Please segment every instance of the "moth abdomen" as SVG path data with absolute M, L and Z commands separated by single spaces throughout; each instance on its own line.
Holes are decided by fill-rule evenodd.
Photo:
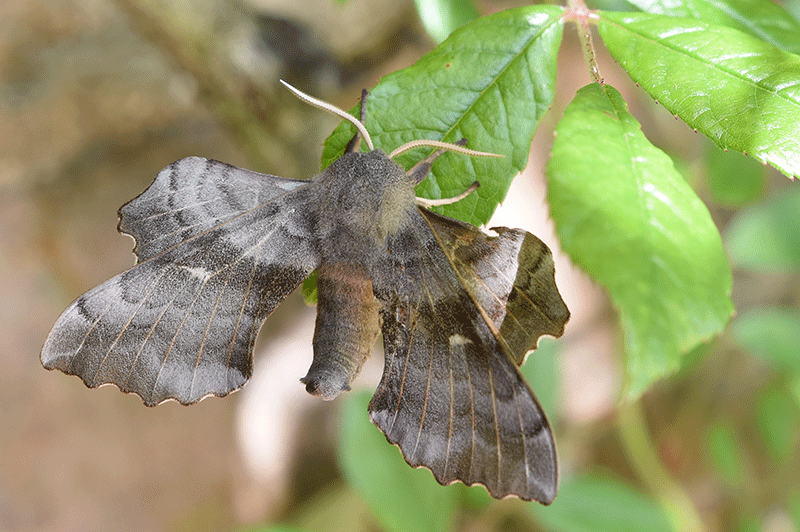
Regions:
M 312 395 L 320 397 L 325 400 L 333 400 L 340 392 L 351 390 L 346 373 L 340 372 L 333 372 L 321 370 L 312 366 L 307 375 L 299 380 L 306 385 L 305 387 L 307 392 Z
M 370 353 L 380 330 L 379 305 L 373 294 L 372 282 L 363 266 L 354 264 L 328 263 L 321 266 L 317 271 L 318 308 L 313 343 L 313 362 L 306 376 L 301 379 L 309 393 L 327 400 L 335 398 L 339 393 L 350 389 L 350 384 L 357 375 Z

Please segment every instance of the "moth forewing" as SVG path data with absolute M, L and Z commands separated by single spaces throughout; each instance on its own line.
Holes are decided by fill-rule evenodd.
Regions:
M 561 336 L 570 313 L 556 289 L 554 264 L 551 251 L 541 240 L 524 230 L 501 227 L 490 228 L 494 235 L 488 235 L 476 227 L 421 209 L 423 215 L 459 279 L 487 321 L 493 332 L 518 365 L 522 364 L 527 353 L 536 347 L 538 338 L 545 334 L 556 337 Z
M 252 172 L 202 158 L 187 158 L 165 168 L 146 191 L 124 206 L 121 229 L 135 237 L 139 264 L 77 298 L 57 320 L 43 347 L 41 358 L 44 367 L 79 376 L 89 388 L 112 383 L 125 392 L 138 394 L 149 407 L 171 399 L 190 405 L 209 395 L 223 396 L 241 387 L 252 374 L 252 349 L 259 329 L 268 315 L 320 263 L 309 215 L 315 200 L 308 195 L 307 183 Z M 230 187 L 231 182 L 241 184 L 241 189 Z

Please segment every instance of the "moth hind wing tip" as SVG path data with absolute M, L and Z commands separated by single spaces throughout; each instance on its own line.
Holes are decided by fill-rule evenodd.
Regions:
M 546 506 L 551 504 L 556 497 L 557 485 L 547 486 L 543 489 L 521 490 L 496 490 L 489 486 L 486 482 L 479 480 L 468 480 L 458 477 L 446 478 L 439 478 L 435 470 L 424 464 L 419 464 L 412 467 L 428 469 L 433 475 L 435 480 L 442 486 L 448 486 L 459 482 L 467 487 L 481 486 L 493 498 L 497 500 L 515 498 L 529 502 L 536 501 Z
M 557 494 L 557 480 L 543 487 L 526 490 L 495 490 L 482 480 L 470 480 L 451 475 L 446 476 L 434 466 L 410 459 L 404 451 L 399 442 L 393 440 L 373 418 L 374 413 L 370 412 L 370 420 L 382 431 L 388 442 L 398 449 L 401 455 L 408 465 L 416 469 L 424 469 L 430 471 L 437 483 L 445 487 L 453 484 L 460 483 L 467 487 L 479 486 L 486 490 L 492 498 L 499 499 L 517 498 L 529 502 L 535 501 L 546 506 L 553 502 Z
M 45 347 L 41 350 L 39 358 L 40 358 L 40 362 L 45 369 L 50 370 L 58 369 L 58 362 L 65 358 L 56 354 L 51 353 L 49 349 L 47 349 L 47 344 L 45 344 Z
M 436 482 L 443 486 L 448 486 L 455 483 L 461 483 L 468 487 L 481 486 L 495 499 L 516 498 L 526 501 L 535 501 L 545 505 L 551 504 L 557 495 L 558 482 L 557 477 L 557 469 L 554 465 L 553 473 L 536 482 L 530 483 L 529 488 L 520 490 L 491 488 L 485 481 L 462 478 L 458 473 L 448 474 L 439 467 L 434 466 L 410 458 L 401 446 L 399 438 L 395 439 L 391 434 L 391 426 L 387 426 L 392 413 L 384 409 L 374 408 L 372 400 L 368 408 L 370 421 L 380 429 L 388 442 L 399 450 L 403 458 L 409 466 L 418 469 L 426 469 L 431 472 Z

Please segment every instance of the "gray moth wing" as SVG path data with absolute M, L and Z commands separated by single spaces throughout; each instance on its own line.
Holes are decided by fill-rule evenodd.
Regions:
M 549 250 L 539 241 L 526 240 L 525 231 L 502 229 L 491 242 L 477 228 L 419 209 L 403 229 L 388 239 L 388 252 L 373 275 L 376 295 L 382 303 L 383 334 L 386 358 L 382 380 L 369 405 L 370 417 L 392 443 L 398 445 L 409 465 L 428 467 L 440 483 L 447 484 L 459 480 L 468 485 L 482 483 L 495 498 L 512 495 L 549 504 L 556 496 L 558 475 L 554 439 L 544 412 L 517 367 L 517 355 L 509 345 L 521 343 L 502 338 L 503 322 L 516 312 L 499 315 L 494 310 L 523 295 L 529 295 L 535 288 L 518 286 L 514 280 L 549 276 L 554 291 L 552 260 L 548 263 Z M 554 319 L 515 324 L 512 335 L 530 346 L 543 334 L 560 334 L 569 315 L 557 292 L 551 309 L 544 312 Z M 518 256 L 542 254 L 541 260 L 523 260 L 516 272 Z M 491 262 L 501 267 L 490 276 L 483 269 Z M 454 267 L 453 256 L 470 260 Z M 477 290 L 475 278 L 490 289 Z M 499 300 L 489 305 L 490 296 Z
M 120 209 L 120 231 L 134 236 L 139 264 L 80 296 L 62 313 L 47 338 L 40 356 L 44 367 L 79 376 L 89 388 L 109 383 L 140 396 L 149 407 L 171 398 L 190 405 L 209 395 L 222 396 L 241 387 L 252 374 L 252 350 L 259 328 L 268 315 L 319 263 L 319 253 L 312 232 L 314 196 L 306 182 L 259 174 L 203 158 L 193 157 L 180 160 L 161 171 L 148 189 Z
M 141 262 L 258 207 L 273 201 L 291 191 L 309 184 L 310 182 L 254 172 L 218 161 L 199 157 L 188 157 L 177 161 L 163 169 L 147 189 L 119 209 L 119 231 L 134 238 L 135 242 L 134 253 Z

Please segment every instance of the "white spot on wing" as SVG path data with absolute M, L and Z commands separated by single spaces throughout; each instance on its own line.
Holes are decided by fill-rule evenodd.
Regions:
M 201 267 L 193 267 L 181 266 L 182 269 L 186 271 L 191 275 L 196 278 L 204 282 L 208 281 L 212 277 L 213 273 Z
M 464 337 L 458 334 L 454 334 L 448 338 L 450 346 L 465 345 L 473 342 L 469 339 Z
M 275 184 L 278 188 L 289 191 L 293 190 L 306 183 L 303 182 L 281 181 L 276 181 Z

